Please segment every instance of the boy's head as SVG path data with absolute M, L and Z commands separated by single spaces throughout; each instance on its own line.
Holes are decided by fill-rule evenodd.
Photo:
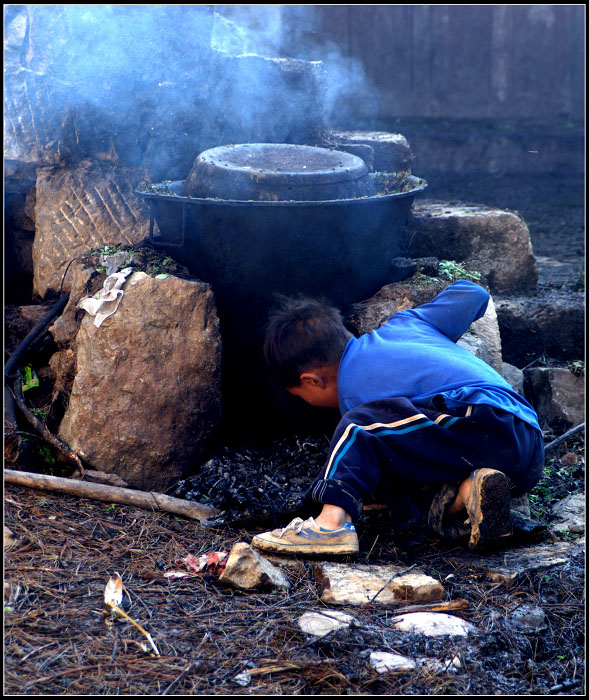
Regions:
M 264 356 L 272 378 L 277 384 L 314 405 L 332 406 L 337 407 L 337 370 L 344 349 L 352 335 L 345 327 L 340 312 L 321 300 L 301 296 L 296 298 L 279 297 L 279 306 L 271 313 L 266 328 L 264 347 Z

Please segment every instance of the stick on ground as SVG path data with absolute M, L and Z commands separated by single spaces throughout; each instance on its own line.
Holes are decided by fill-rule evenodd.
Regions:
M 4 474 L 4 483 L 41 490 L 77 496 L 90 499 L 134 506 L 151 510 L 160 510 L 177 514 L 202 521 L 218 513 L 213 507 L 184 500 L 153 492 L 147 492 L 81 481 L 72 479 L 5 469 Z

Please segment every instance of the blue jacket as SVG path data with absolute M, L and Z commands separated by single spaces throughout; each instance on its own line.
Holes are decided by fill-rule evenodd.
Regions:
M 505 380 L 487 364 L 455 343 L 472 323 L 483 316 L 488 305 L 489 295 L 481 286 L 465 280 L 459 280 L 448 287 L 430 302 L 419 307 L 398 312 L 387 322 L 379 328 L 349 341 L 343 353 L 338 372 L 338 400 L 342 415 L 349 410 L 367 402 L 384 398 L 406 397 L 417 405 L 427 405 L 434 396 L 441 395 L 449 408 L 480 404 L 487 404 L 512 413 L 540 430 L 536 414 L 531 405 L 513 390 Z

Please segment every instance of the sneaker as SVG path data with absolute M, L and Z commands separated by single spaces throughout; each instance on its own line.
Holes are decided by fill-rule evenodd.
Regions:
M 254 536 L 252 546 L 265 551 L 280 554 L 336 554 L 340 555 L 357 553 L 359 549 L 357 533 L 352 522 L 345 523 L 343 527 L 334 530 L 330 530 L 320 527 L 312 517 L 305 520 L 297 517 L 285 527 Z
M 512 532 L 511 509 L 511 502 L 508 478 L 505 474 L 497 470 L 486 468 L 474 471 L 471 475 L 471 490 L 466 505 L 471 530 L 469 544 L 469 548 L 473 549 L 501 537 L 510 536 Z

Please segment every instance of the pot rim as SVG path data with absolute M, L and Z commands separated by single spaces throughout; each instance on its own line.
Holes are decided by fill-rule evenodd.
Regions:
M 396 192 L 349 198 L 316 200 L 283 200 L 269 201 L 190 197 L 172 191 L 168 193 L 160 192 L 150 192 L 137 187 L 134 192 L 149 200 L 177 201 L 186 204 L 209 204 L 215 206 L 223 206 L 278 207 L 324 206 L 328 205 L 340 206 L 352 203 L 367 204 L 386 201 L 397 198 L 411 197 L 427 188 L 427 183 L 424 179 L 410 174 L 407 179 L 414 186 L 412 189 L 401 192 Z M 174 181 L 164 181 L 160 183 L 153 183 L 153 187 L 158 187 L 181 191 L 186 180 L 178 180 Z

